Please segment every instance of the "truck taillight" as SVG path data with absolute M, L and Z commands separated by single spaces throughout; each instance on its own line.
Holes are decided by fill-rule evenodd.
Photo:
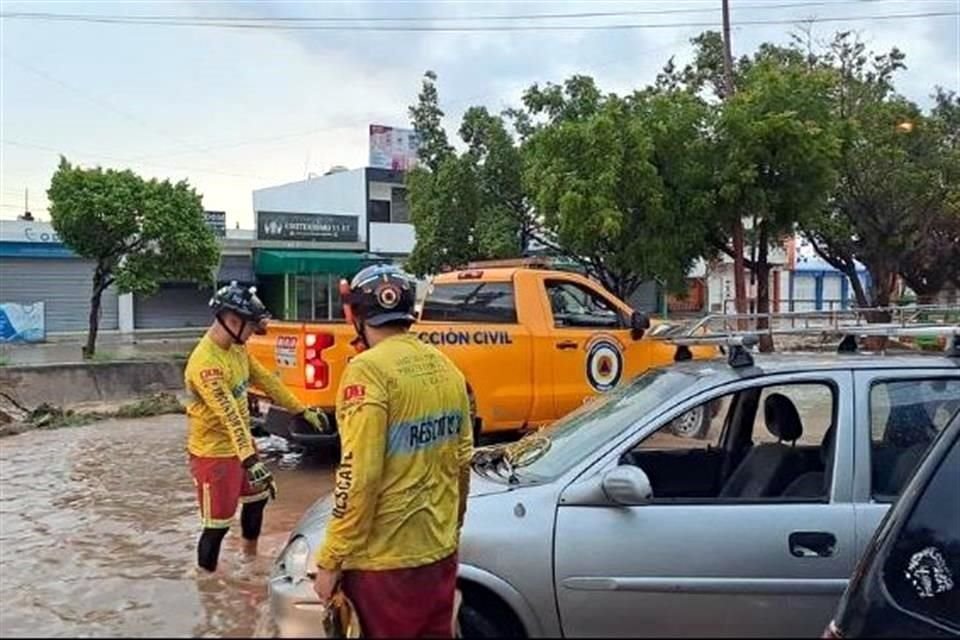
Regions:
M 334 337 L 330 334 L 321 334 L 307 333 L 304 338 L 305 349 L 304 354 L 304 372 L 305 386 L 309 389 L 325 389 L 330 383 L 330 372 L 329 365 L 323 360 L 322 355 L 323 350 L 334 345 Z

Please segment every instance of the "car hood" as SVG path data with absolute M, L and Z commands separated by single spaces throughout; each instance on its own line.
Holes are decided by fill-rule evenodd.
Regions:
M 317 543 L 324 530 L 332 512 L 334 504 L 332 493 L 315 502 L 304 514 L 291 534 L 291 539 L 297 536 L 306 536 L 312 545 Z M 471 476 L 470 498 L 475 498 L 503 493 L 517 488 L 507 484 L 490 480 L 473 472 Z

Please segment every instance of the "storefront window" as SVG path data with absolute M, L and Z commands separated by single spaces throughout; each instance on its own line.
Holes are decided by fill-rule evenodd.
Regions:
M 314 320 L 314 299 L 313 276 L 310 275 L 294 276 L 296 307 L 296 320 Z
M 294 319 L 304 321 L 322 321 L 344 319 L 339 290 L 340 276 L 332 274 L 313 274 L 290 276 L 290 281 L 295 294 L 295 308 L 290 310 Z

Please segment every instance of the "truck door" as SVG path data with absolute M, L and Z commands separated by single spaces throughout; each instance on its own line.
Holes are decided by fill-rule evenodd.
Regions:
M 545 280 L 544 284 L 552 318 L 552 366 L 555 418 L 562 417 L 596 394 L 612 390 L 625 379 L 625 353 L 631 340 L 628 320 L 613 302 L 598 291 L 574 280 L 559 277 Z

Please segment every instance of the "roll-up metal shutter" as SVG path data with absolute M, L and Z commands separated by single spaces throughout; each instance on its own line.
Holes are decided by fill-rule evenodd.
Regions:
M 153 296 L 136 295 L 134 299 L 134 320 L 136 329 L 170 329 L 196 327 L 202 327 L 210 324 L 212 316 L 209 304 L 212 292 L 209 288 L 199 289 L 197 284 L 179 283 L 175 284 L 165 283 Z
M 92 281 L 95 264 L 91 261 L 74 258 L 56 259 L 29 259 L 0 257 L 0 302 L 28 304 L 40 301 L 45 301 L 45 323 L 47 333 L 82 331 L 88 329 L 89 301 L 92 291 Z M 116 330 L 118 326 L 118 307 L 116 290 L 110 288 L 102 294 L 99 330 Z

